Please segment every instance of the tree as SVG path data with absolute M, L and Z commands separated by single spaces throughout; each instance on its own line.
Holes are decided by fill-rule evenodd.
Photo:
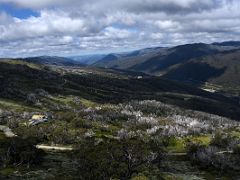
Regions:
M 0 145 L 1 143 L 0 152 L 0 167 L 6 167 L 11 165 L 12 166 L 26 165 L 29 167 L 34 164 L 40 164 L 42 160 L 42 158 L 45 154 L 43 151 L 38 149 L 33 145 L 35 141 L 33 140 L 27 139 L 23 139 L 16 137 L 14 138 L 10 138 L 0 139 Z
M 112 178 L 129 179 L 133 174 L 137 174 L 148 170 L 155 165 L 155 160 L 160 156 L 160 152 L 150 146 L 150 144 L 136 138 L 128 139 L 114 140 L 116 139 L 107 139 L 99 140 L 92 138 L 83 142 L 79 147 L 77 151 L 71 155 L 77 160 L 76 165 L 79 170 L 80 175 L 82 179 L 108 179 Z

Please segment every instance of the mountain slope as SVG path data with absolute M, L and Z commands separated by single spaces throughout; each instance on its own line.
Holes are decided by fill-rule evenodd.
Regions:
M 222 46 L 199 43 L 197 44 L 190 44 L 182 45 L 171 48 L 156 48 L 152 50 L 140 55 L 136 53 L 136 55 L 130 57 L 120 58 L 106 62 L 100 60 L 94 65 L 96 66 L 108 68 L 112 68 L 125 69 L 142 72 L 154 75 L 160 75 L 166 72 L 170 68 L 178 64 L 184 63 L 194 58 L 217 54 L 218 53 L 228 51 L 236 48 L 237 47 Z
M 189 109 L 207 112 L 232 118 L 236 120 L 240 120 L 240 107 L 238 101 L 218 94 L 214 94 L 206 92 L 188 85 L 178 83 L 164 79 L 160 77 L 145 76 L 141 79 L 136 78 L 136 76 L 124 72 L 111 70 L 111 71 L 98 69 L 62 67 L 53 67 L 51 68 L 37 64 L 34 68 L 32 64 L 14 64 L 6 62 L 0 62 L 0 98 L 6 98 L 12 100 L 17 100 L 23 102 L 28 102 L 29 97 L 34 98 L 33 94 L 37 94 L 43 90 L 50 95 L 72 95 L 98 102 L 115 103 L 124 102 L 132 100 L 146 100 L 150 99 L 155 100 Z
M 149 59 L 145 62 L 140 64 L 138 64 L 130 68 L 131 70 L 140 71 L 141 71 L 152 74 L 157 74 L 160 72 L 164 71 L 168 68 L 177 64 L 186 62 L 187 61 L 192 58 L 200 57 L 203 56 L 217 53 L 219 51 L 216 49 L 212 48 L 208 45 L 204 44 L 191 44 L 189 45 L 185 45 L 179 46 L 169 49 L 167 53 L 165 54 L 161 54 L 155 57 Z
M 74 60 L 68 58 L 53 56 L 40 56 L 38 57 L 32 57 L 20 59 L 20 60 L 25 61 L 32 63 L 37 63 L 49 65 L 53 65 L 66 66 L 84 66 L 83 64 Z
M 75 61 L 79 62 L 85 65 L 90 65 L 95 63 L 105 57 L 107 55 L 99 54 L 99 55 L 97 54 L 95 55 L 88 55 L 76 56 L 72 56 L 68 58 L 71 59 Z
M 101 67 L 109 68 L 122 69 L 129 70 L 139 72 L 143 72 L 151 75 L 162 76 L 165 78 L 176 80 L 182 82 L 187 82 L 197 86 L 202 85 L 206 83 L 211 83 L 222 86 L 229 86 L 235 89 L 240 92 L 239 56 L 240 42 L 230 41 L 232 42 L 227 42 L 208 44 L 199 43 L 197 44 L 189 44 L 178 46 L 171 48 L 160 48 L 142 55 L 138 55 L 131 57 L 114 60 L 106 63 L 97 63 Z
M 98 67 L 110 68 L 127 69 L 133 66 L 138 63 L 144 62 L 147 59 L 151 57 L 152 57 L 158 53 L 164 51 L 162 50 L 167 48 L 155 47 L 157 48 L 148 48 L 134 51 L 126 53 L 121 53 L 109 54 L 105 56 L 105 57 L 93 64 L 91 65 Z M 134 61 L 136 58 L 136 62 Z
M 240 42 L 238 41 L 228 41 L 224 42 L 218 43 L 213 43 L 213 45 L 224 46 L 229 46 L 236 47 L 240 47 Z
M 207 82 L 223 86 L 240 87 L 240 50 L 236 50 L 226 53 L 220 53 L 215 55 L 207 56 L 200 58 L 193 59 L 190 61 L 182 64 L 172 69 L 163 76 L 167 78 L 185 82 L 193 80 L 198 83 Z

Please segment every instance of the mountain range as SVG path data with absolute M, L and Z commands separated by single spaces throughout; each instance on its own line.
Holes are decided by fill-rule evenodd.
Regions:
M 240 92 L 240 42 L 234 41 L 208 44 L 200 43 L 181 45 L 173 47 L 161 47 L 147 48 L 129 52 L 105 54 L 98 54 L 66 57 L 46 56 L 12 59 L 17 61 L 19 60 L 31 63 L 39 63 L 47 65 L 68 66 L 75 66 L 82 67 L 86 66 L 96 68 L 116 69 L 128 72 L 138 72 L 153 76 L 158 76 L 183 83 L 188 83 L 196 87 L 211 90 L 229 92 L 238 96 Z
M 122 69 L 132 71 L 142 72 L 150 75 L 159 76 L 177 81 L 190 83 L 199 86 L 205 85 L 206 83 L 224 87 L 228 87 L 240 88 L 240 61 L 239 57 L 240 51 L 240 42 L 230 41 L 232 42 L 227 42 L 208 44 L 201 43 L 181 45 L 179 46 L 167 48 L 150 48 L 128 53 L 123 55 L 115 54 L 111 54 L 91 65 L 93 66 L 107 68 Z

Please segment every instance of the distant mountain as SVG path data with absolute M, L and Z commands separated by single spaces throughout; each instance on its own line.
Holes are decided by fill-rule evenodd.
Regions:
M 22 61 L 49 65 L 70 66 L 82 66 L 89 65 L 93 67 L 98 67 L 128 71 L 132 71 L 144 73 L 153 76 L 162 76 L 165 78 L 193 84 L 197 86 L 201 86 L 207 83 L 211 83 L 217 85 L 239 89 L 240 94 L 240 42 L 234 41 L 228 41 L 230 42 L 225 42 L 209 44 L 200 43 L 192 44 L 188 44 L 172 47 L 163 47 L 149 48 L 123 53 L 113 53 L 105 55 L 92 55 L 73 57 L 69 58 L 45 56 L 25 58 L 21 59 Z
M 109 54 L 93 55 L 88 55 L 78 56 L 68 57 L 71 59 L 82 63 L 86 65 L 91 65 L 104 67 L 107 63 L 112 63 L 110 62 L 115 61 L 122 58 L 134 55 L 132 54 L 136 52 L 131 52 L 129 53 L 113 53 Z
M 134 51 L 130 52 L 122 53 L 115 53 L 109 54 L 104 57 L 95 63 L 91 65 L 99 67 L 111 68 L 115 67 L 121 69 L 126 69 L 128 68 L 124 66 L 122 67 L 119 67 L 127 62 L 131 63 L 132 60 L 134 60 L 134 58 L 142 58 L 146 56 L 146 55 L 148 56 L 151 54 L 155 54 L 155 53 L 160 51 L 164 49 L 166 49 L 161 47 L 158 47 L 154 48 L 148 48 Z
M 233 87 L 240 87 L 240 69 L 239 65 L 240 61 L 240 42 L 231 41 L 227 42 L 208 44 L 201 43 L 193 44 L 189 44 L 168 48 L 164 48 L 146 49 L 128 53 L 128 56 L 124 56 L 116 58 L 111 56 L 110 60 L 101 60 L 94 64 L 95 66 L 107 68 L 122 69 L 146 73 L 150 75 L 155 75 L 179 81 L 190 82 L 199 85 L 207 82 L 225 86 L 225 85 Z
M 33 63 L 37 63 L 49 65 L 67 66 L 85 66 L 81 63 L 68 58 L 63 57 L 51 56 L 40 56 L 38 57 L 30 57 L 26 58 L 18 59 L 19 60 L 25 61 Z
M 216 54 L 219 50 L 214 48 L 209 45 L 205 44 L 186 44 L 188 45 L 183 45 L 172 48 L 170 48 L 163 52 L 159 52 L 157 55 L 146 60 L 146 61 L 139 64 L 133 65 L 135 66 L 130 67 L 131 70 L 140 71 L 151 74 L 159 75 L 168 69 L 177 64 L 186 62 L 191 59 L 194 58 L 209 55 Z
M 101 59 L 101 63 L 105 64 L 106 63 L 111 62 L 118 59 L 119 57 L 119 55 L 115 54 L 110 54 L 108 55 L 107 55 Z
M 101 54 L 97 54 L 95 55 L 90 55 L 74 56 L 68 57 L 68 58 L 81 63 L 86 65 L 90 65 L 93 64 L 98 61 L 105 57 L 107 55 Z
M 96 62 L 92 64 L 93 66 L 100 67 L 108 68 L 108 64 L 111 64 L 113 61 L 113 63 L 118 61 L 120 59 L 127 57 L 128 55 L 124 53 L 120 54 L 122 53 L 116 54 L 118 53 L 110 53 L 112 54 L 108 54 L 103 57 L 103 58 Z
M 147 73 L 153 75 L 160 75 L 166 72 L 170 68 L 178 64 L 185 63 L 191 59 L 204 56 L 217 54 L 217 53 L 231 50 L 234 48 L 225 47 L 221 47 L 216 45 L 212 45 L 200 43 L 196 44 L 188 44 L 174 47 L 170 48 L 161 48 L 147 49 L 135 51 L 135 56 L 127 56 L 119 58 L 113 58 L 113 56 L 111 60 L 101 60 L 94 64 L 95 66 L 108 68 L 112 68 L 125 69 Z
M 138 50 L 128 53 L 128 57 L 140 56 L 144 56 L 144 55 L 152 53 L 157 52 L 160 50 L 165 49 L 162 47 L 155 47 L 151 48 L 147 48 L 139 50 Z
M 236 50 L 228 52 L 220 53 L 214 55 L 206 56 L 199 58 L 192 59 L 189 61 L 178 65 L 173 68 L 166 73 L 164 77 L 175 80 L 189 82 L 193 81 L 196 83 L 207 82 L 224 86 L 229 87 L 240 87 L 240 50 Z
M 240 41 L 226 41 L 228 42 L 214 43 L 212 44 L 214 45 L 223 46 L 227 46 L 240 47 Z

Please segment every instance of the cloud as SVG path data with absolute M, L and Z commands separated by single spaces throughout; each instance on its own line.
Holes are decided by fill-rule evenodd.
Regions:
M 44 36 L 49 36 L 56 35 L 54 36 L 74 35 L 85 36 L 90 34 L 95 27 L 91 26 L 95 26 L 86 20 L 88 19 L 77 18 L 73 18 L 69 16 L 69 14 L 62 11 L 41 11 L 40 16 L 38 17 L 31 17 L 27 19 L 10 18 L 6 18 L 4 14 L 2 15 L 0 19 L 4 19 L 0 22 L 5 22 L 5 25 L 2 25 L 2 28 L 0 28 L 0 41 L 20 40 L 21 39 L 32 38 Z M 98 29 L 97 26 L 96 24 L 96 29 Z
M 5 24 L 13 22 L 13 21 L 12 17 L 3 12 L 0 12 L 0 25 L 5 25 Z
M 157 12 L 162 11 L 171 13 L 191 11 L 200 11 L 205 9 L 209 9 L 216 8 L 216 6 L 221 4 L 219 0 L 176 0 L 130 0 L 132 1 L 126 0 L 114 0 L 116 1 L 108 0 L 98 0 L 100 1 L 92 0 L 33 0 L 35 1 L 29 0 L 1 0 L 4 2 L 12 3 L 18 6 L 28 8 L 33 8 L 40 9 L 38 8 L 57 7 L 77 7 L 75 6 L 87 8 L 94 10 L 106 8 L 106 10 L 113 9 L 118 9 L 130 11 L 141 12 Z
M 182 1 L 176 0 L 167 0 L 169 1 L 163 0 L 134 0 L 129 3 L 129 5 L 128 6 L 125 2 L 126 7 L 124 7 L 130 11 L 139 12 L 139 13 L 144 12 L 164 12 L 170 14 L 182 13 L 197 12 L 210 9 L 215 8 L 220 5 L 217 0 L 200 0 L 202 1 L 196 0 L 180 0 Z
M 36 9 L 40 8 L 44 8 L 52 6 L 59 6 L 68 5 L 74 3 L 83 2 L 80 0 L 33 0 L 35 1 L 31 0 L 2 0 L 3 3 L 11 3 L 17 6 L 27 8 L 36 8 Z
M 104 29 L 104 36 L 108 37 L 106 38 L 115 39 L 122 39 L 127 38 L 131 35 L 130 31 L 123 29 L 119 29 L 112 27 L 106 27 L 108 28 Z
M 0 43 L 1 47 L 0 56 L 22 56 L 43 55 L 47 54 L 52 55 L 69 55 L 74 54 L 103 52 L 114 51 L 126 51 L 130 49 L 135 49 L 154 46 L 170 46 L 180 44 L 196 42 L 208 42 L 230 40 L 240 40 L 240 1 L 236 0 L 167 0 L 114 0 L 46 0 L 1 0 L 0 6 L 2 2 L 6 3 L 10 3 L 17 8 L 30 8 L 34 11 L 38 12 L 39 16 L 35 17 L 31 16 L 24 19 L 13 17 L 5 12 L 0 12 Z

